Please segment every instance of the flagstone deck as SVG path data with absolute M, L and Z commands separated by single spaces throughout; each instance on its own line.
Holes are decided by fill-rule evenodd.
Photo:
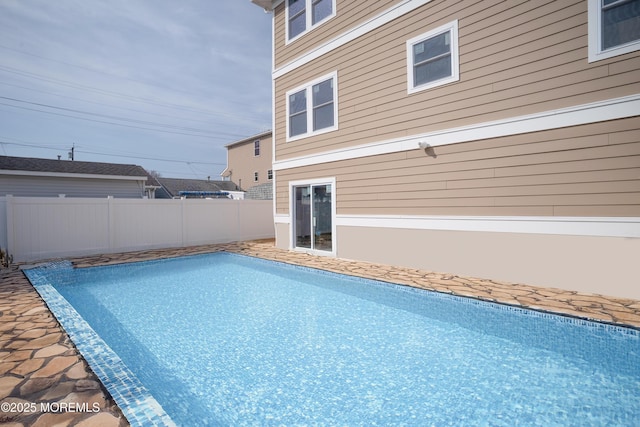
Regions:
M 125 427 L 128 422 L 76 349 L 37 293 L 20 270 L 16 266 L 0 271 L 0 424 L 8 426 L 88 426 Z M 640 301 L 494 281 L 419 270 L 323 257 L 276 249 L 272 240 L 238 243 L 82 257 L 71 260 L 76 268 L 138 261 L 218 251 L 227 251 L 368 278 L 413 286 L 429 290 L 479 298 L 485 300 L 633 327 L 640 328 Z

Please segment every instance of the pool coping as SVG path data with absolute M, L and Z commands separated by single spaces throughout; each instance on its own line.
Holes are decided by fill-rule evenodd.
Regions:
M 626 299 L 583 293 L 552 288 L 544 288 L 477 278 L 462 277 L 457 275 L 363 262 L 318 256 L 275 248 L 273 240 L 256 241 L 169 249 L 152 250 L 71 258 L 69 262 L 76 268 L 144 261 L 223 251 L 245 255 L 369 279 L 408 286 L 522 308 L 635 329 L 640 329 L 640 300 Z M 20 398 L 20 391 L 14 389 L 8 396 Z M 0 355 L 0 369 L 7 358 Z M 0 315 L 0 328 L 4 319 Z M 48 310 L 44 302 L 40 303 Z M 0 395 L 0 401 L 6 396 Z M 125 425 L 121 419 L 119 425 Z M 24 265 L 23 268 L 33 267 Z
M 142 427 L 150 425 L 172 427 L 176 425 L 148 390 L 129 369 L 116 353 L 94 330 L 75 309 L 55 288 L 49 281 L 52 274 L 74 268 L 70 262 L 55 262 L 43 264 L 31 269 L 25 269 L 25 274 L 71 339 L 85 360 L 120 408 L 131 426 Z

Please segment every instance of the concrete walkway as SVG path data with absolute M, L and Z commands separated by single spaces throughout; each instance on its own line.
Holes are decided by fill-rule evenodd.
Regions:
M 127 426 L 128 422 L 76 349 L 35 290 L 17 267 L 0 271 L 0 425 L 13 426 L 91 426 L 120 427 Z M 548 288 L 543 288 L 397 267 L 321 257 L 277 249 L 271 240 L 84 257 L 71 260 L 76 268 L 148 260 L 192 254 L 227 251 L 368 278 L 375 279 L 464 296 L 471 296 L 485 300 L 640 328 L 640 301 L 607 297 Z

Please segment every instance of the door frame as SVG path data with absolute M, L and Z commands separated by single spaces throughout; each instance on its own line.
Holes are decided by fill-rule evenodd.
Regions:
M 289 246 L 291 250 L 324 256 L 336 256 L 337 251 L 336 218 L 336 177 L 329 177 L 327 178 L 320 178 L 303 180 L 289 181 L 289 211 L 290 215 L 289 230 L 290 241 Z M 296 224 L 295 211 L 295 187 L 306 186 L 316 186 L 319 185 L 331 185 L 331 227 L 332 237 L 331 239 L 332 247 L 331 251 L 300 247 L 296 247 L 295 222 Z

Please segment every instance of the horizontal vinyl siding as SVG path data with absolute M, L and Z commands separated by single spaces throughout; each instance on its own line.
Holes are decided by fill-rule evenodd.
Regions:
M 276 209 L 279 214 L 288 214 L 288 181 L 330 176 L 336 176 L 337 215 L 466 215 L 589 216 L 640 216 L 640 117 L 437 147 L 427 150 L 416 150 L 282 170 L 278 171 Z
M 275 44 L 276 48 L 275 63 L 276 69 L 288 63 L 312 49 L 321 45 L 389 8 L 401 2 L 400 0 L 382 0 L 370 1 L 336 0 L 336 16 L 290 43 L 286 44 L 286 14 L 284 1 L 275 11 Z
M 587 2 L 582 0 L 542 1 L 533 2 L 519 1 L 495 2 L 466 0 L 455 2 L 433 1 L 275 80 L 275 96 L 276 160 L 280 160 L 394 138 L 541 112 L 640 93 L 640 53 L 633 53 L 591 64 L 587 60 Z M 455 19 L 459 19 L 460 47 L 460 81 L 411 95 L 407 95 L 406 60 L 406 40 Z M 289 143 L 285 142 L 286 128 L 286 91 L 334 70 L 338 71 L 338 88 L 339 130 Z
M 55 197 L 62 193 L 69 197 L 103 197 L 112 196 L 118 198 L 142 198 L 144 193 L 142 181 L 116 180 L 59 178 L 27 176 L 0 176 L 0 196 L 11 195 L 25 197 Z

